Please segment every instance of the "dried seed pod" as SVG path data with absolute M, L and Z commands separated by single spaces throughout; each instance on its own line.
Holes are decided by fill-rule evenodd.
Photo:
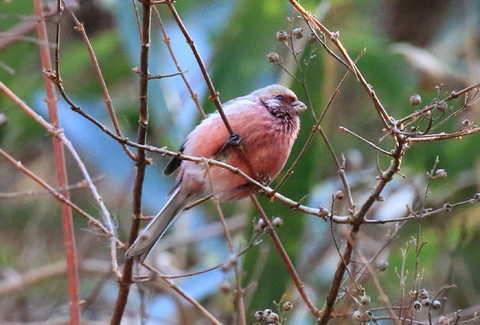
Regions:
M 362 314 L 364 314 L 360 311 L 359 310 L 355 311 L 352 315 L 352 317 L 354 320 L 361 321 L 362 319 Z
M 281 57 L 278 53 L 274 52 L 270 52 L 272 53 L 267 54 L 267 59 L 268 57 L 269 62 L 274 63 L 280 63 L 281 61 Z
M 441 303 L 439 300 L 433 300 L 431 304 L 432 309 L 436 310 L 440 309 L 442 304 Z
M 411 105 L 416 106 L 420 104 L 422 100 L 420 95 L 418 94 L 414 94 L 410 96 L 409 101 Z
M 334 195 L 335 199 L 342 200 L 344 196 L 344 193 L 341 191 L 336 191 Z
M 425 289 L 421 289 L 418 294 L 418 295 L 420 299 L 424 299 L 429 298 L 429 292 Z
M 255 320 L 259 321 L 263 321 L 264 317 L 264 311 L 259 310 L 255 312 L 254 316 Z
M 329 210 L 325 208 L 321 207 L 318 209 L 320 210 L 319 213 L 320 217 L 325 218 L 329 216 L 330 214 Z
M 419 309 L 420 311 L 422 307 L 422 303 L 420 301 L 416 300 L 415 300 L 413 304 L 413 308 L 418 311 Z
M 431 303 L 431 300 L 428 298 L 424 298 L 426 299 L 422 299 L 421 302 L 424 307 L 429 307 Z
M 448 107 L 448 106 L 446 102 L 442 100 L 441 100 L 436 103 L 436 108 L 440 111 L 444 113 Z
M 443 169 L 437 169 L 435 172 L 434 177 L 440 179 L 444 178 L 448 176 L 447 172 Z
M 285 31 L 283 30 L 281 30 L 276 33 L 276 37 L 278 41 L 285 41 L 288 37 L 288 33 Z
M 273 312 L 272 311 L 269 315 L 264 318 L 266 322 L 268 322 L 275 323 L 279 321 L 279 317 L 278 314 L 277 314 Z
M 272 226 L 276 228 L 279 227 L 281 227 L 283 224 L 283 220 L 279 217 L 275 217 L 272 221 Z
M 292 35 L 297 39 L 301 39 L 304 35 L 304 33 L 303 28 L 299 27 L 301 28 L 296 28 L 292 31 Z
M 443 207 L 445 210 L 445 212 L 450 212 L 452 209 L 453 208 L 451 204 L 449 203 L 445 203 L 443 206 Z
M 283 311 L 289 311 L 293 308 L 293 304 L 289 301 L 288 301 L 284 303 L 282 307 Z
M 366 295 L 362 295 L 360 298 L 360 303 L 365 306 L 366 305 L 368 305 L 370 303 L 371 299 L 370 297 Z

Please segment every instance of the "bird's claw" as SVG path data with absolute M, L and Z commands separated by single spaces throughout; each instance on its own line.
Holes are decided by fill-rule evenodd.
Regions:
M 257 176 L 259 176 L 260 180 L 263 185 L 268 186 L 272 180 L 271 176 L 269 174 L 263 173 L 261 173 Z
M 227 141 L 227 145 L 231 145 L 236 146 L 241 145 L 239 144 L 243 141 L 242 140 L 238 133 L 234 132 L 232 132 L 232 133 Z

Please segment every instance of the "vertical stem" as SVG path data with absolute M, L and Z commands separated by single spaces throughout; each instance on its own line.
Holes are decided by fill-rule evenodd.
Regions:
M 62 222 L 66 259 L 68 284 L 69 292 L 69 302 L 70 324 L 80 324 L 80 310 L 78 294 L 78 270 L 72 211 L 69 205 L 61 202 L 61 208 Z M 46 26 L 43 15 L 43 4 L 41 0 L 34 0 L 33 3 L 37 22 L 36 27 L 39 40 L 39 49 L 42 68 L 48 71 L 52 70 L 50 55 L 49 45 Z M 56 174 L 60 192 L 68 201 L 70 199 L 68 188 L 68 182 L 63 145 L 59 138 L 52 136 Z M 55 92 L 55 86 L 51 80 L 44 74 L 44 79 L 49 115 L 51 122 L 57 129 L 60 129 L 60 123 L 57 108 L 57 100 Z
M 142 19 L 141 42 L 140 69 L 139 102 L 139 124 L 137 136 L 137 143 L 144 145 L 146 141 L 148 126 L 148 76 L 148 66 L 150 42 L 151 8 L 147 1 L 142 3 Z M 142 195 L 145 172 L 147 162 L 146 157 L 146 153 L 144 149 L 138 149 L 136 156 L 136 175 L 133 192 L 133 217 L 128 242 L 129 247 L 135 240 L 139 231 L 142 212 Z M 126 258 L 122 276 L 119 285 L 119 290 L 115 307 L 110 324 L 120 324 L 128 298 L 130 287 L 132 283 L 132 274 L 134 262 L 134 258 Z

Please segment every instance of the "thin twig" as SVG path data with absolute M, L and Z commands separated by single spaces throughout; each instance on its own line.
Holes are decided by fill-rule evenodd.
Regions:
M 342 131 L 354 136 L 359 139 L 366 143 L 375 149 L 384 154 L 391 157 L 392 155 L 393 154 L 379 147 L 373 143 L 357 134 L 351 131 L 344 127 L 340 126 L 339 129 Z
M 18 192 L 14 192 L 4 193 L 0 192 L 0 198 L 5 199 L 20 198 L 32 196 L 45 195 L 51 194 L 46 190 L 30 190 Z M 84 179 L 74 184 L 68 185 L 66 189 L 70 191 L 75 190 L 88 188 L 87 181 Z M 94 183 L 104 180 L 105 176 L 98 176 L 100 177 L 93 178 L 92 181 Z M 55 188 L 56 191 L 60 191 L 65 190 L 65 188 Z
M 168 78 L 180 75 L 184 75 L 184 74 L 189 71 L 180 71 L 178 72 L 169 74 L 161 75 L 155 75 L 147 77 L 151 80 L 154 79 L 161 79 Z

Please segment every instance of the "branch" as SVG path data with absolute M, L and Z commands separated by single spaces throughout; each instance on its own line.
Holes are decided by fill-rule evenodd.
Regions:
M 65 203 L 61 205 L 61 211 L 66 260 L 67 264 L 67 274 L 69 293 L 69 307 L 70 323 L 76 325 L 80 325 L 80 304 L 78 294 L 78 266 L 75 242 L 72 211 L 70 206 Z M 39 48 L 41 63 L 43 69 L 51 70 L 51 65 L 49 44 L 46 25 L 43 16 L 43 4 L 41 0 L 33 0 L 35 15 L 37 22 L 36 26 L 38 37 L 40 41 Z M 57 137 L 52 138 L 53 144 L 55 164 L 55 169 L 59 186 L 65 188 L 62 194 L 69 201 L 69 193 L 67 189 L 68 181 L 63 144 Z M 60 128 L 60 122 L 57 109 L 57 100 L 55 92 L 55 86 L 45 75 L 44 80 L 49 116 L 53 125 Z M 60 6 L 58 2 L 57 11 L 60 11 Z
M 140 65 L 139 102 L 139 120 L 137 137 L 137 141 L 141 146 L 146 143 L 148 124 L 148 91 L 149 73 L 148 69 L 149 61 L 150 36 L 151 20 L 151 6 L 146 2 L 142 2 L 142 19 L 141 42 Z M 136 174 L 133 191 L 133 204 L 132 211 L 133 215 L 127 247 L 128 247 L 134 242 L 138 235 L 142 214 L 142 195 L 146 166 L 148 162 L 146 159 L 146 152 L 143 148 L 138 148 L 136 156 Z M 131 284 L 132 284 L 132 274 L 134 262 L 134 258 L 126 258 L 122 276 L 120 281 L 116 303 L 110 323 L 111 325 L 120 324 L 127 302 Z

